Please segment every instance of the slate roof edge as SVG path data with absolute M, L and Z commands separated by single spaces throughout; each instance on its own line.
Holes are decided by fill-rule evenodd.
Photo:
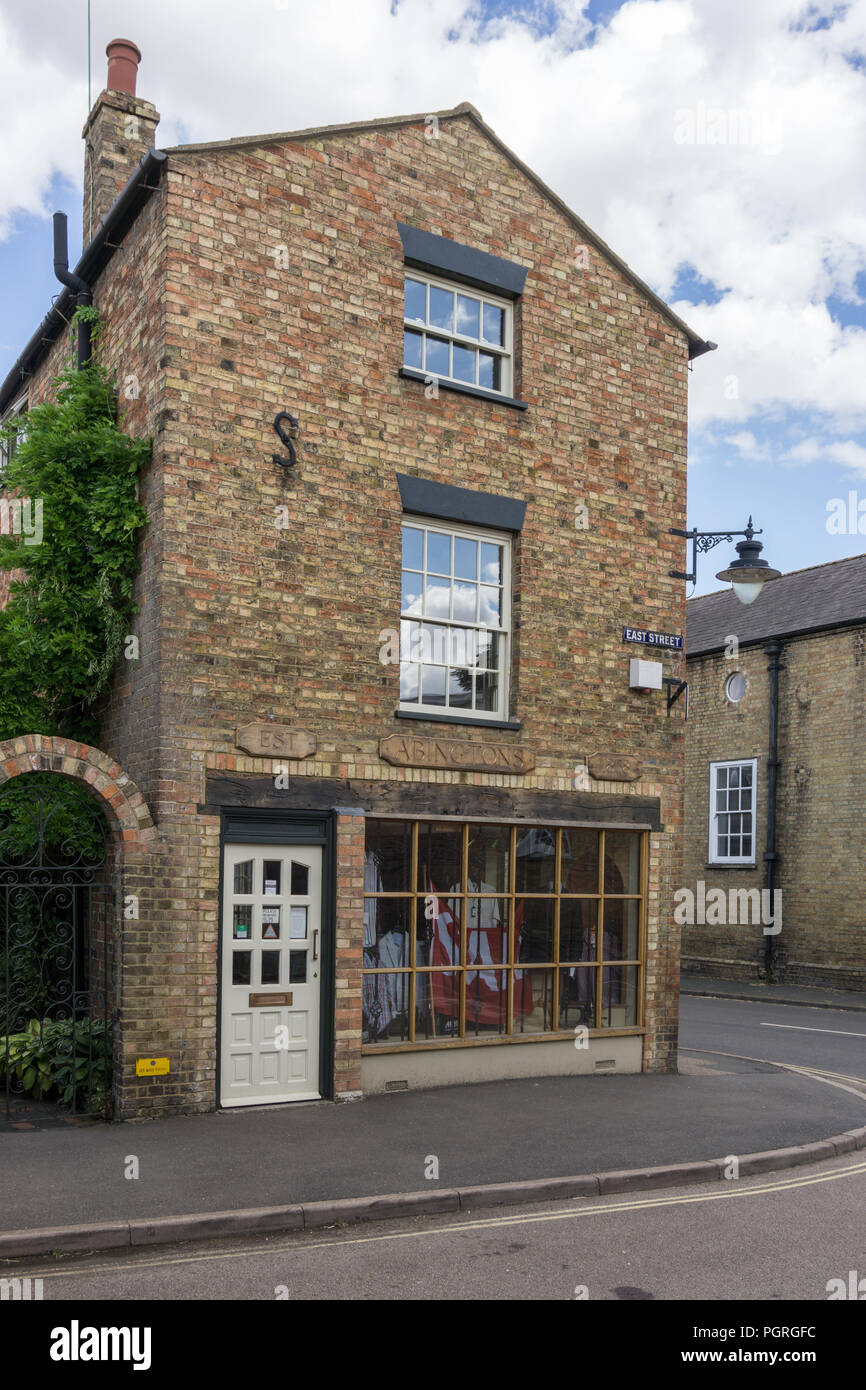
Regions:
M 758 646 L 774 641 L 785 641 L 826 632 L 850 628 L 860 625 L 866 626 L 866 613 L 860 616 L 844 619 L 832 620 L 801 628 L 769 632 L 761 636 L 739 639 L 738 644 L 739 649 Z M 701 646 L 692 650 L 686 649 L 686 660 L 693 660 L 703 656 L 715 655 L 725 650 L 727 642 L 723 639 L 711 646 Z

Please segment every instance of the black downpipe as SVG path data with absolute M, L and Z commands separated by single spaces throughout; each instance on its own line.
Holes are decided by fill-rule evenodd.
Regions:
M 768 911 L 775 918 L 776 913 L 774 896 L 775 872 L 778 855 L 776 848 L 776 820 L 778 769 L 780 764 L 778 753 L 779 697 L 779 673 L 782 668 L 780 658 L 783 649 L 781 641 L 773 640 L 764 647 L 764 652 L 769 658 L 768 670 L 769 678 L 769 744 L 767 764 L 767 810 L 765 862 L 766 866 L 766 886 L 768 893 Z M 765 953 L 764 966 L 766 977 L 770 978 L 773 966 L 773 934 L 767 934 L 765 938 Z
M 56 212 L 53 217 L 54 237 L 54 271 L 58 280 L 76 294 L 78 306 L 88 306 L 92 304 L 92 289 L 87 283 L 68 268 L 67 216 L 64 212 Z M 79 319 L 78 324 L 77 355 L 77 364 L 79 370 L 89 362 L 91 357 L 91 325 L 86 319 Z

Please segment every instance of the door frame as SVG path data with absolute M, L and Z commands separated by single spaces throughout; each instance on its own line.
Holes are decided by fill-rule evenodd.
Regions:
M 222 1061 L 223 921 L 224 868 L 224 849 L 227 844 L 272 844 L 284 846 L 318 846 L 322 848 L 321 968 L 320 979 L 319 1060 L 320 1093 L 323 1100 L 334 1100 L 335 1036 L 336 870 L 336 816 L 334 812 L 272 811 L 248 807 L 222 807 L 220 814 L 221 820 L 218 901 L 218 936 L 216 1022 L 216 1109 L 220 1109 Z M 287 1101 L 278 1103 L 289 1105 L 297 1102 Z

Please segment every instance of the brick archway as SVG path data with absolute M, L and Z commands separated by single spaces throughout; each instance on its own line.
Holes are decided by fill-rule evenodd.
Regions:
M 107 755 L 94 747 L 68 739 L 39 735 L 27 735 L 0 743 L 0 788 L 13 777 L 32 772 L 51 772 L 85 783 L 100 801 L 109 821 L 116 829 L 125 854 L 143 850 L 158 834 L 144 798 L 130 777 Z

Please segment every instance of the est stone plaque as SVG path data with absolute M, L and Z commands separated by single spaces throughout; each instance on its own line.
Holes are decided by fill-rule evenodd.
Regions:
M 250 723 L 236 730 L 236 746 L 250 753 L 261 756 L 290 759 L 303 759 L 315 753 L 317 745 L 316 736 L 306 731 L 265 721 Z
M 638 759 L 627 755 L 597 753 L 590 756 L 587 760 L 587 765 L 590 775 L 598 781 L 616 781 L 629 782 L 638 780 L 641 775 L 641 766 Z
M 399 766 L 478 771 L 523 775 L 535 767 L 535 756 L 524 748 L 470 741 L 445 737 L 422 737 L 391 735 L 380 740 L 380 757 L 385 761 Z

